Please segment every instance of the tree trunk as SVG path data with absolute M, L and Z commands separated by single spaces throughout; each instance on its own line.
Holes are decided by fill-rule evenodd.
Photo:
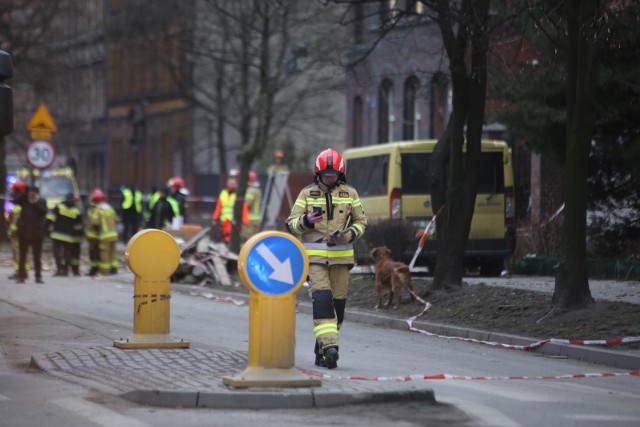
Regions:
M 437 146 L 449 142 L 450 146 L 449 159 L 449 172 L 445 205 L 440 217 L 437 221 L 437 260 L 432 289 L 445 289 L 454 286 L 461 286 L 464 273 L 464 255 L 474 211 L 480 165 L 482 127 L 484 120 L 486 89 L 486 53 L 488 46 L 486 28 L 489 0 L 466 3 L 465 16 L 469 21 L 467 26 L 461 23 L 458 27 L 459 32 L 454 41 L 452 22 L 445 18 L 450 15 L 445 12 L 440 23 L 446 49 L 449 56 L 453 90 L 453 112 L 443 139 L 439 141 Z M 468 39 L 471 38 L 471 74 L 467 75 L 465 57 Z M 439 155 L 433 161 L 444 160 L 446 156 Z M 439 202 L 441 194 L 436 194 L 435 201 Z M 466 160 L 463 153 L 466 140 Z M 441 164 L 436 171 L 444 169 Z M 464 131 L 466 125 L 467 129 L 466 138 Z
M 598 51 L 596 34 L 594 28 L 599 15 L 596 2 L 583 2 L 579 0 L 570 0 L 565 9 L 568 25 L 568 36 L 567 53 L 568 57 L 567 90 L 566 159 L 563 180 L 565 195 L 565 211 L 562 235 L 562 249 L 560 266 L 556 276 L 553 305 L 564 308 L 580 308 L 590 305 L 593 301 L 588 284 L 588 265 L 586 247 L 586 222 L 588 159 L 593 131 L 594 117 L 594 100 L 597 75 Z

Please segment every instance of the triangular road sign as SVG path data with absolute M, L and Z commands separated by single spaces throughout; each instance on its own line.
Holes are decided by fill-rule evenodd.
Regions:
M 45 131 L 52 132 L 57 132 L 57 127 L 50 114 L 45 104 L 41 103 L 38 107 L 35 113 L 32 117 L 27 126 L 27 130 L 31 132 Z

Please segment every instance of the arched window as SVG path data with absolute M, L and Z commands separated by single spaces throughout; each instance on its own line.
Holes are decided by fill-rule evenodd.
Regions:
M 430 91 L 430 129 L 429 134 L 430 138 L 439 138 L 443 133 L 449 110 L 448 81 L 445 75 L 441 73 L 436 73 L 432 79 Z
M 384 79 L 380 86 L 379 93 L 378 141 L 380 143 L 389 142 L 393 140 L 393 123 L 394 119 L 393 108 L 393 83 L 388 79 Z
M 404 89 L 404 100 L 403 123 L 403 140 L 412 140 L 418 138 L 419 113 L 417 108 L 417 104 L 419 85 L 419 79 L 415 76 L 409 76 L 405 82 Z
M 356 96 L 353 101 L 352 120 L 352 135 L 351 142 L 353 147 L 362 146 L 363 144 L 363 136 L 362 132 L 363 120 L 363 102 L 361 96 Z

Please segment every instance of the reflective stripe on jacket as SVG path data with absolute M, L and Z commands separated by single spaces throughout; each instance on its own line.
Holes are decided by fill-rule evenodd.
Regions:
M 71 243 L 79 243 L 82 239 L 82 230 L 83 228 L 81 212 L 76 206 L 73 205 L 69 206 L 65 202 L 57 204 L 54 209 L 47 214 L 47 219 L 53 226 L 53 230 L 49 236 L 54 240 Z
M 287 229 L 301 239 L 311 263 L 327 265 L 342 264 L 354 264 L 353 242 L 363 235 L 367 226 L 367 221 L 359 198 L 356 189 L 346 184 L 342 183 L 329 190 L 322 184 L 313 184 L 306 187 L 299 194 L 289 216 L 286 221 Z M 350 228 L 354 235 L 353 241 L 348 244 L 337 246 L 327 245 L 330 236 L 336 232 L 341 232 Z M 324 217 L 323 221 L 313 224 L 304 222 L 305 214 L 313 212 L 313 205 L 322 207 Z
M 92 238 L 107 242 L 116 241 L 118 236 L 116 227 L 118 219 L 116 212 L 108 203 L 104 202 L 97 205 L 93 204 L 90 207 L 88 213 L 88 225 L 86 234 L 88 238 Z

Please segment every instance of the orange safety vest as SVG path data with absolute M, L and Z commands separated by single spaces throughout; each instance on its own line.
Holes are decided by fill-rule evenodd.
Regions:
M 221 222 L 233 220 L 233 209 L 236 199 L 236 192 L 229 192 L 226 188 L 221 191 L 216 203 L 216 207 L 212 216 L 212 220 L 220 220 Z M 242 222 L 245 226 L 249 224 L 249 210 L 246 201 L 243 205 Z

